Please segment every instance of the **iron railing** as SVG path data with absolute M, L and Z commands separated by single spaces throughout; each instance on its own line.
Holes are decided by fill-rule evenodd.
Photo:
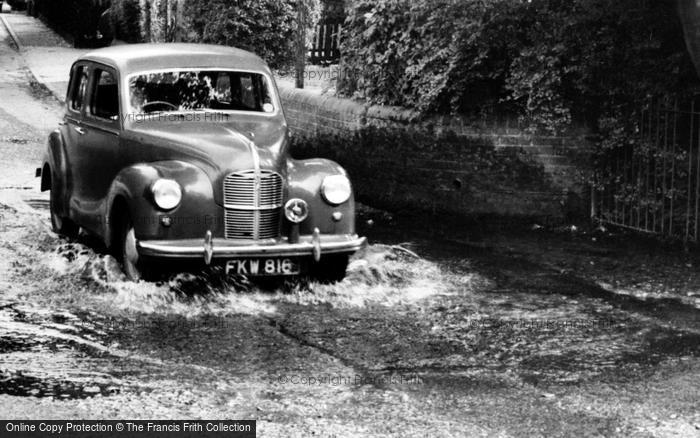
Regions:
M 314 65 L 319 65 L 330 64 L 338 62 L 340 55 L 340 41 L 342 30 L 342 24 L 338 23 L 325 23 L 316 26 L 314 35 L 312 45 L 309 49 L 308 56 L 309 62 Z
M 638 113 L 638 117 L 634 124 L 635 136 L 627 141 L 620 141 L 599 154 L 596 171 L 596 182 L 592 199 L 592 213 L 600 222 L 690 242 L 699 242 L 700 231 L 700 94 L 684 100 L 655 99 L 649 101 Z

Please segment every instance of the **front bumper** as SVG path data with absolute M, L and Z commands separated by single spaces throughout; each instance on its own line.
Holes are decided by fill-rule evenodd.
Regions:
M 286 238 L 252 241 L 211 238 L 209 234 L 202 239 L 162 240 L 137 240 L 137 249 L 140 255 L 149 257 L 162 258 L 193 259 L 202 258 L 207 265 L 214 259 L 230 259 L 256 257 L 313 257 L 318 261 L 324 254 L 352 254 L 365 246 L 368 239 L 354 235 L 323 235 L 316 233 L 312 235 L 300 236 L 298 242 L 290 244 Z

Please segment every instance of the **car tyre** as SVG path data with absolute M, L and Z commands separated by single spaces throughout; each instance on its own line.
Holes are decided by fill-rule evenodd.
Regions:
M 321 257 L 321 260 L 313 265 L 311 272 L 314 279 L 320 283 L 329 284 L 340 282 L 345 278 L 349 259 L 349 255 L 327 255 Z
M 51 223 L 53 231 L 61 235 L 68 237 L 77 237 L 79 230 L 79 226 L 73 222 L 70 218 L 63 216 L 59 213 L 58 205 L 59 201 L 57 186 L 53 184 L 50 190 L 50 203 L 49 201 Z
M 118 241 L 115 250 L 115 255 L 120 262 L 124 273 L 129 280 L 136 282 L 140 280 L 150 281 L 154 279 L 154 271 L 151 265 L 139 255 L 136 245 L 135 231 L 133 223 L 128 214 L 123 214 L 121 219 L 118 223 L 119 228 Z

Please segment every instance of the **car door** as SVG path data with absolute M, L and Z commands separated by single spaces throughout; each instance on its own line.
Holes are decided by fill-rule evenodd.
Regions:
M 118 77 L 115 68 L 100 64 L 92 64 L 90 70 L 90 78 L 88 88 L 88 103 L 84 108 L 83 130 L 79 143 L 84 159 L 80 170 L 85 183 L 82 189 L 82 212 L 86 215 L 87 227 L 97 231 L 101 224 L 104 203 L 113 180 L 122 167 L 125 158 L 120 149 L 119 139 L 121 130 Z
M 84 110 L 86 103 L 89 78 L 89 65 L 83 62 L 74 64 L 71 73 L 71 78 L 66 100 L 66 111 L 61 129 L 65 152 L 66 179 L 64 183 L 69 201 L 70 216 L 75 219 L 79 214 L 81 204 L 84 196 L 83 189 L 86 184 L 80 168 L 85 167 L 85 158 L 81 153 L 82 149 L 80 144 L 85 131 L 83 126 Z

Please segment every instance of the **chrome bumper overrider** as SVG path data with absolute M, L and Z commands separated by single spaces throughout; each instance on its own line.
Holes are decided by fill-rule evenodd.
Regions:
M 209 232 L 204 239 L 159 240 L 138 240 L 137 247 L 139 254 L 146 256 L 164 258 L 201 258 L 208 264 L 214 259 L 226 259 L 252 257 L 300 257 L 311 256 L 318 260 L 325 254 L 351 254 L 364 247 L 367 241 L 365 237 L 359 237 L 355 235 L 322 235 L 316 232 L 312 235 L 304 235 L 299 237 L 299 243 L 289 243 L 286 238 L 248 241 L 212 238 Z

